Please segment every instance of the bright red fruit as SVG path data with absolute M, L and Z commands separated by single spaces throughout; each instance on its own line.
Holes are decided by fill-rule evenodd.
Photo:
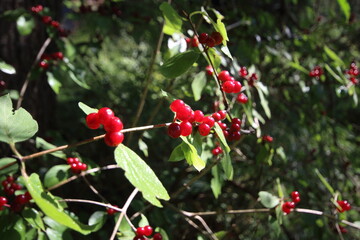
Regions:
M 247 76 L 248 74 L 246 67 L 241 67 L 239 71 L 239 75 L 243 77 Z
M 118 211 L 112 208 L 107 208 L 106 211 L 108 215 L 112 215 L 116 213 L 117 211 L 118 213 Z M 114 205 L 114 207 L 119 207 L 115 205 Z
M 104 128 L 106 132 L 118 132 L 122 130 L 123 128 L 123 124 L 119 117 L 113 117 L 104 122 Z
M 58 21 L 51 21 L 50 25 L 55 28 L 59 28 L 60 24 Z
M 187 121 L 184 121 L 180 123 L 181 132 L 181 136 L 189 136 L 192 132 L 192 125 L 191 123 Z
M 199 134 L 203 136 L 207 136 L 210 132 L 211 128 L 208 124 L 204 123 L 201 123 L 198 128 Z
M 217 112 L 220 114 L 221 118 L 221 120 L 225 119 L 227 114 L 226 110 L 221 110 Z
M 179 109 L 176 113 L 176 118 L 182 121 L 185 121 L 190 119 L 192 110 L 189 106 L 184 106 L 183 108 Z
M 107 133 L 106 134 L 104 140 L 107 145 L 113 147 L 115 147 L 122 143 L 124 139 L 124 137 L 123 133 L 119 132 L 109 132 Z
M 56 52 L 52 54 L 53 58 L 61 60 L 63 60 L 64 56 L 62 52 Z
M 289 214 L 294 207 L 295 209 L 295 203 L 293 202 L 284 202 L 282 206 L 282 211 L 287 214 Z
M 197 110 L 195 111 L 194 112 L 194 120 L 199 123 L 201 123 L 203 121 L 204 115 L 202 111 L 201 110 Z
M 213 112 L 212 116 L 215 121 L 220 121 L 221 119 L 221 114 L 218 112 L 214 113 Z
M 214 118 L 211 116 L 208 116 L 204 117 L 204 118 L 202 122 L 208 125 L 209 125 L 210 128 L 214 126 L 215 122 Z
M 174 112 L 176 112 L 185 106 L 185 102 L 184 104 L 183 100 L 177 99 L 173 101 L 170 105 L 170 109 Z
M 153 236 L 153 240 L 162 240 L 163 239 L 161 234 L 159 233 L 155 233 Z
M 86 124 L 88 128 L 93 129 L 97 129 L 101 126 L 98 113 L 89 113 L 91 114 L 87 115 L 86 120 Z
M 148 226 L 144 226 L 144 235 L 146 236 L 150 236 L 153 232 L 153 228 L 151 226 L 147 225 Z
M 229 72 L 225 70 L 221 71 L 218 75 L 219 80 L 223 82 L 224 82 L 228 81 L 231 76 Z
M 235 88 L 235 81 L 228 81 L 224 82 L 222 86 L 223 90 L 227 93 L 233 93 Z
M 211 65 L 209 65 L 205 68 L 207 75 L 212 76 L 214 74 L 214 70 Z
M 197 37 L 198 36 L 194 36 L 191 40 L 191 47 L 198 47 L 199 43 L 199 41 Z
M 47 69 L 49 67 L 49 63 L 46 61 L 40 61 L 39 63 L 39 67 L 43 69 Z
M 244 104 L 248 102 L 248 98 L 244 93 L 240 93 L 237 97 L 237 99 L 236 100 L 240 103 Z
M 216 44 L 214 43 L 216 43 L 214 38 L 210 36 L 209 36 L 207 40 L 206 45 L 211 48 L 212 46 L 213 48 Z
M 176 123 L 171 123 L 168 128 L 168 135 L 173 138 L 177 138 L 180 137 L 181 133 L 181 129 L 180 124 Z
M 113 117 L 114 117 L 114 113 L 111 109 L 107 107 L 102 107 L 104 108 L 99 109 L 98 113 L 99 121 L 102 125 L 103 124 L 107 121 Z
M 234 86 L 233 93 L 239 93 L 241 90 L 242 86 L 240 82 L 238 81 L 234 81 Z
M 266 135 L 262 137 L 262 140 L 265 142 L 269 142 L 269 143 L 273 142 L 273 137 L 269 136 L 270 135 Z
M 220 154 L 224 152 L 223 151 L 221 147 L 219 146 L 215 147 L 212 151 L 212 153 L 215 157 L 216 156 Z

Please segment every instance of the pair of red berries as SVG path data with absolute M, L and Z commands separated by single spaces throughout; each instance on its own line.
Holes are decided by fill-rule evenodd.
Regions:
M 80 162 L 81 161 L 77 158 L 67 158 L 67 162 L 70 166 L 71 169 L 74 174 L 78 174 L 82 171 L 88 170 L 87 169 L 87 164 Z
M 292 201 L 288 201 L 283 203 L 282 207 L 282 211 L 286 214 L 288 214 L 292 211 L 291 210 L 295 208 L 296 204 L 300 202 L 301 201 L 300 197 L 300 193 L 297 191 L 293 191 L 291 194 Z
M 323 73 L 323 70 L 320 66 L 316 66 L 309 72 L 309 76 L 312 77 L 318 77 L 316 78 L 320 77 Z
M 112 208 L 107 208 L 106 211 L 108 215 L 114 215 L 117 211 L 118 213 L 118 211 Z M 116 205 L 114 205 L 114 207 L 119 207 Z
M 90 113 L 86 118 L 86 123 L 89 129 L 97 129 L 102 125 L 103 125 L 106 132 L 104 140 L 107 145 L 113 147 L 117 146 L 122 143 L 124 139 L 124 135 L 120 132 L 123 128 L 123 124 L 120 118 L 116 117 L 113 111 L 109 108 L 106 107 L 99 109 L 97 113 Z
M 153 228 L 150 226 L 149 225 L 142 227 L 138 227 L 136 230 L 136 236 L 132 239 L 135 240 L 144 240 L 146 239 L 145 236 L 147 237 L 151 236 L 153 232 Z M 162 240 L 162 235 L 159 233 L 155 233 L 152 238 L 154 240 Z
M 337 206 L 337 210 L 341 213 L 347 211 L 348 211 L 352 208 L 351 207 L 350 203 L 346 200 L 338 200 L 337 203 L 339 206 L 338 208 Z
M 223 38 L 221 34 L 218 32 L 212 32 L 210 35 L 206 33 L 201 33 L 198 38 L 199 42 L 204 45 L 211 48 L 212 47 L 219 45 L 223 42 Z
M 272 137 L 268 135 L 264 135 L 262 138 L 262 141 L 265 142 L 269 142 L 269 143 L 273 142 L 273 137 Z
M 231 76 L 231 75 L 228 71 L 224 70 L 223 69 L 218 75 L 219 80 L 222 82 L 222 89 L 227 93 L 239 93 L 241 90 L 242 86 L 240 82 L 235 80 L 235 78 Z
M 34 13 L 38 13 L 42 11 L 43 11 L 43 6 L 42 5 L 39 5 L 31 7 L 31 11 Z
M 213 149 L 212 150 L 212 154 L 215 156 L 219 155 L 223 153 L 223 149 L 219 146 L 217 146 Z
M 41 61 L 39 63 L 39 67 L 43 69 L 48 69 L 52 60 L 63 60 L 64 56 L 62 52 L 55 52 L 55 53 L 48 55 L 49 54 L 45 54 L 41 57 Z

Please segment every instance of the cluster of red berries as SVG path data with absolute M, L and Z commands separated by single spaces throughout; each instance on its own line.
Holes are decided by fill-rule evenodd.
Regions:
M 199 134 L 203 136 L 207 136 L 210 132 L 215 123 L 222 120 L 226 118 L 226 111 L 222 110 L 212 114 L 211 116 L 204 116 L 203 112 L 200 110 L 193 111 L 190 106 L 186 105 L 182 100 L 178 99 L 173 101 L 170 105 L 170 109 L 175 113 L 175 120 L 178 120 L 182 122 L 172 122 L 168 128 L 168 135 L 174 138 L 177 138 L 181 136 L 189 136 L 192 132 L 193 123 L 194 125 L 198 124 L 198 128 Z
M 212 47 L 219 45 L 222 43 L 223 39 L 222 35 L 218 32 L 212 32 L 210 35 L 206 33 L 201 33 L 198 38 L 199 42 L 204 45 L 211 48 Z
M 60 37 L 67 37 L 68 35 L 68 31 L 67 31 L 61 27 L 59 22 L 52 19 L 52 17 L 47 15 L 43 15 L 43 12 L 44 8 L 42 5 L 39 5 L 31 7 L 30 11 L 41 16 L 41 21 L 47 25 L 57 30 Z
M 350 67 L 347 71 L 346 69 L 346 74 L 350 75 L 349 76 L 349 80 L 355 85 L 359 83 L 359 81 L 356 77 L 359 75 L 359 71 L 357 66 L 355 62 L 353 62 L 355 61 L 351 62 Z
M 132 239 L 135 240 L 144 240 L 148 238 L 145 238 L 151 236 L 153 232 L 153 228 L 150 226 L 149 225 L 142 227 L 138 227 L 136 230 L 136 236 Z M 159 233 L 155 233 L 152 237 L 153 240 L 162 240 L 162 235 Z
M 242 86 L 240 82 L 235 80 L 235 79 L 228 71 L 224 70 L 218 74 L 219 81 L 220 80 L 222 83 L 222 89 L 227 93 L 238 93 L 241 91 Z M 236 99 L 237 101 L 238 102 L 244 104 L 248 102 L 248 98 L 247 97 L 244 93 L 239 93 L 241 94 L 238 94 Z
M 5 197 L 0 197 L 0 209 L 1 211 L 3 206 L 8 207 L 10 207 L 11 210 L 15 212 L 20 212 L 24 207 L 32 198 L 28 191 L 23 194 L 20 194 L 15 196 L 15 191 L 23 189 L 22 188 L 22 186 L 21 186 L 15 182 L 16 180 L 15 178 L 11 176 L 7 176 L 7 177 L 3 182 L 2 180 L 2 185 L 4 189 L 5 194 L 10 198 L 12 198 L 11 205 L 7 204 L 9 200 Z
M 212 150 L 212 154 L 215 156 L 219 155 L 223 153 L 223 149 L 219 146 L 217 146 L 213 149 Z
M 347 211 L 348 211 L 352 208 L 351 207 L 350 203 L 346 200 L 338 200 L 337 203 L 339 206 L 338 208 L 337 206 L 337 210 L 341 213 Z
M 259 80 L 258 79 L 258 75 L 255 73 L 253 73 L 249 76 L 248 77 L 248 72 L 246 67 L 244 66 L 242 67 L 241 67 L 239 71 L 239 75 L 244 78 L 248 81 L 248 85 L 250 86 L 254 86 L 255 81 Z
M 286 214 L 288 214 L 292 211 L 291 210 L 295 208 L 296 204 L 300 202 L 301 201 L 300 197 L 300 193 L 297 191 L 293 191 L 291 194 L 292 201 L 288 201 L 283 203 L 282 207 L 282 211 Z
M 74 174 L 78 174 L 82 171 L 88 170 L 87 169 L 87 164 L 80 162 L 81 161 L 77 158 L 73 158 L 69 157 L 68 159 L 67 157 L 67 162 L 70 166 L 71 170 Z
M 118 213 L 118 211 L 112 208 L 107 208 L 106 211 L 108 215 L 114 215 L 117 211 Z M 115 207 L 119 207 L 117 205 L 113 205 Z
M 323 69 L 319 66 L 315 66 L 309 73 L 310 78 L 311 77 L 315 77 L 319 78 L 323 73 Z
M 86 123 L 89 129 L 98 129 L 102 124 L 106 132 L 104 140 L 107 145 L 113 147 L 117 146 L 122 143 L 124 139 L 124 135 L 120 132 L 123 128 L 123 124 L 120 118 L 116 117 L 111 109 L 106 107 L 102 107 L 104 108 L 99 109 L 97 113 L 91 113 L 87 115 L 86 119 Z
M 60 61 L 63 60 L 64 56 L 62 52 L 55 52 L 51 54 L 44 54 L 42 55 L 39 63 L 39 67 L 43 69 L 48 69 L 51 63 L 55 63 L 60 60 Z
M 229 128 L 226 124 L 227 123 L 218 123 L 222 130 L 225 137 L 228 141 L 236 141 L 240 139 L 241 137 L 241 127 L 242 121 L 238 118 L 234 118 L 231 120 L 231 124 Z
M 269 143 L 273 142 L 273 137 L 272 137 L 268 135 L 264 135 L 262 138 L 262 141 L 265 142 L 269 142 Z

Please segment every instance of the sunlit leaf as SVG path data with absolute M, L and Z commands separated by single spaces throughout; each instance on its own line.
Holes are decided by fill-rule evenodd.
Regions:
M 263 203 L 261 204 L 267 208 L 273 208 L 279 204 L 280 202 L 279 198 L 276 196 L 275 196 L 268 192 L 264 191 L 260 191 L 259 194 L 260 202 Z
M 19 17 L 16 22 L 18 31 L 21 35 L 26 35 L 30 34 L 35 26 L 34 18 L 31 16 L 24 14 Z
M 15 68 L 12 66 L 8 64 L 3 61 L 0 61 L 0 71 L 1 71 L 7 74 L 15 74 L 16 72 Z
M 188 71 L 191 66 L 196 62 L 200 54 L 198 52 L 192 51 L 186 51 L 188 52 L 180 53 L 178 54 L 165 61 L 163 65 L 161 66 L 160 66 L 159 70 L 165 77 L 170 78 L 174 78 L 179 76 Z
M 200 100 L 202 91 L 206 85 L 206 76 L 204 71 L 201 72 L 195 75 L 194 79 L 192 82 L 191 87 L 193 92 L 194 98 L 195 102 L 196 101 Z
M 351 12 L 351 8 L 350 5 L 347 0 L 337 0 L 338 3 L 345 16 L 347 22 L 349 20 Z
M 174 34 L 175 33 L 181 33 L 182 24 L 182 20 L 180 16 L 178 14 L 172 7 L 169 3 L 165 2 L 163 2 L 160 6 L 160 10 L 161 10 L 165 19 L 165 24 L 163 30 L 164 33 L 170 35 Z
M 98 109 L 92 108 L 81 102 L 79 102 L 78 105 L 81 110 L 87 115 L 91 113 L 95 113 L 98 112 Z
M 190 165 L 194 166 L 198 171 L 200 171 L 204 168 L 206 164 L 202 158 L 200 157 L 198 152 L 194 146 L 190 143 L 186 137 L 181 137 L 181 138 L 185 144 L 181 145 L 181 148 L 184 154 L 186 160 L 189 164 Z

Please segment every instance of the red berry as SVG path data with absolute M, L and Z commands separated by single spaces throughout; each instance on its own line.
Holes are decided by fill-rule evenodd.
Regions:
M 212 153 L 215 157 L 216 156 L 220 154 L 224 152 L 223 151 L 221 147 L 219 146 L 215 147 L 212 151 Z
M 235 132 L 239 131 L 241 129 L 241 125 L 237 123 L 232 123 L 231 128 L 230 126 L 230 131 Z
M 163 239 L 161 234 L 159 233 L 155 233 L 153 236 L 153 240 L 162 240 Z
M 293 202 L 296 204 L 300 202 L 301 201 L 300 197 L 294 197 L 296 198 L 292 198 Z
M 177 99 L 173 101 L 170 105 L 170 109 L 174 112 L 176 112 L 184 107 L 185 107 L 185 103 L 181 100 L 179 99 Z
M 136 234 L 139 236 L 144 236 L 145 235 L 145 231 L 144 227 L 138 227 L 136 230 Z
M 235 141 L 240 140 L 241 136 L 241 133 L 238 131 L 230 131 L 228 136 L 228 140 L 231 141 Z
M 195 120 L 194 115 L 194 111 L 191 111 L 190 114 L 189 119 L 186 121 L 190 121 L 188 122 L 193 123 Z
M 144 235 L 146 236 L 150 236 L 153 232 L 153 228 L 151 226 L 147 225 L 148 226 L 144 226 Z
M 205 116 L 207 117 L 204 117 L 203 121 L 201 122 L 206 124 L 209 125 L 210 128 L 214 126 L 215 122 L 214 118 L 210 116 Z
M 7 198 L 6 197 L 2 197 L 1 195 L 0 200 L 0 207 L 4 206 L 7 202 Z
M 123 133 L 119 132 L 109 132 L 107 133 L 106 134 L 104 140 L 107 145 L 113 147 L 115 147 L 122 143 L 124 139 L 124 137 Z
M 248 102 L 248 98 L 247 97 L 244 93 L 240 93 L 237 97 L 237 99 L 236 100 L 240 103 L 244 104 Z
M 223 39 L 222 35 L 218 32 L 213 32 L 211 35 L 211 36 L 215 41 L 215 46 L 221 44 L 223 40 Z
M 186 121 L 186 120 L 190 119 L 192 110 L 189 106 L 184 106 L 183 108 L 179 109 L 176 113 L 176 118 L 182 121 Z
M 99 109 L 98 114 L 99 121 L 102 125 L 103 124 L 107 121 L 113 117 L 114 117 L 114 113 L 111 109 L 107 107 L 102 107 L 104 108 Z
M 217 124 L 219 125 L 222 130 L 226 130 L 227 126 L 226 123 L 224 123 L 220 121 L 218 121 Z
M 181 132 L 181 136 L 189 136 L 192 132 L 192 125 L 191 123 L 187 121 L 184 121 L 180 123 Z
M 106 132 L 118 132 L 122 130 L 123 128 L 123 124 L 119 117 L 113 117 L 104 122 L 104 128 Z
M 100 121 L 98 113 L 91 113 L 86 116 L 86 124 L 88 128 L 93 129 L 97 129 L 99 128 L 101 124 L 100 125 Z
M 241 125 L 242 121 L 238 118 L 233 118 L 231 122 L 234 124 L 238 124 Z
M 194 112 L 194 120 L 199 123 L 201 123 L 203 121 L 204 115 L 202 111 L 201 110 L 197 110 L 195 111 Z
M 220 117 L 221 120 L 225 119 L 227 114 L 226 110 L 221 110 L 217 112 L 220 114 L 221 118 Z
M 222 87 L 224 91 L 224 92 L 229 93 L 233 93 L 235 88 L 235 81 L 227 81 L 223 83 Z
M 293 199 L 297 197 L 300 197 L 300 193 L 297 191 L 293 191 L 291 194 L 291 198 Z
M 11 185 L 11 189 L 12 188 L 16 191 L 17 190 L 21 190 L 22 189 L 22 185 L 21 187 L 20 185 L 16 183 L 12 183 Z
M 180 137 L 182 131 L 181 130 L 180 124 L 176 123 L 171 123 L 168 128 L 168 135 L 173 138 L 177 138 Z
M 42 11 L 43 10 L 43 6 L 42 5 L 39 5 L 31 7 L 31 11 L 35 13 L 38 13 Z
M 215 121 L 220 121 L 221 119 L 221 114 L 218 112 L 214 113 L 213 112 L 212 117 L 213 117 Z
M 25 195 L 26 194 L 21 194 L 16 196 L 14 201 L 22 205 L 26 204 L 27 202 L 28 204 L 28 200 Z
M 46 24 L 49 24 L 52 20 L 53 19 L 49 16 L 43 16 L 42 18 L 42 22 Z
M 224 82 L 228 81 L 231 76 L 229 72 L 225 70 L 221 71 L 218 75 L 219 80 L 223 82 Z
M 206 70 L 207 75 L 212 76 L 214 74 L 214 70 L 211 65 L 209 65 L 205 68 Z
M 48 62 L 46 61 L 40 61 L 39 63 L 39 67 L 43 69 L 47 69 L 49 66 Z
M 62 52 L 56 52 L 52 54 L 53 58 L 61 60 L 63 60 L 64 56 Z
M 201 33 L 199 36 L 199 42 L 202 44 L 206 44 L 208 37 L 209 37 L 207 33 Z
M 194 36 L 191 40 L 191 47 L 198 47 L 199 43 L 199 41 L 197 37 L 198 36 Z
M 188 46 L 189 46 L 191 42 L 191 38 L 185 38 L 185 40 Z
M 269 136 L 270 135 L 266 135 L 262 137 L 262 140 L 265 142 L 269 142 L 269 143 L 273 142 L 273 137 Z
M 107 210 L 106 210 L 108 215 L 112 215 L 116 213 L 117 211 L 118 213 L 118 211 L 112 208 L 107 208 Z M 119 207 L 115 205 L 114 205 L 114 207 Z
M 204 123 L 201 123 L 198 128 L 199 134 L 203 136 L 207 136 L 210 132 L 211 128 L 208 124 Z
M 246 67 L 241 67 L 239 71 L 239 75 L 243 77 L 247 76 L 248 74 Z
M 209 36 L 207 40 L 206 45 L 211 48 L 212 46 L 213 48 L 216 44 L 215 43 L 215 39 L 213 37 Z
M 238 81 L 234 81 L 234 86 L 233 93 L 239 93 L 241 90 L 242 86 L 240 82 Z
M 6 181 L 8 181 L 10 183 L 14 182 L 15 180 L 13 176 L 7 176 Z
M 60 24 L 58 21 L 51 21 L 50 25 L 55 28 L 59 28 Z
M 32 199 L 32 198 L 31 194 L 27 191 L 26 193 L 25 191 L 25 196 L 28 202 Z
M 5 180 L 3 181 L 2 182 L 2 186 L 5 187 L 10 183 L 6 180 Z

